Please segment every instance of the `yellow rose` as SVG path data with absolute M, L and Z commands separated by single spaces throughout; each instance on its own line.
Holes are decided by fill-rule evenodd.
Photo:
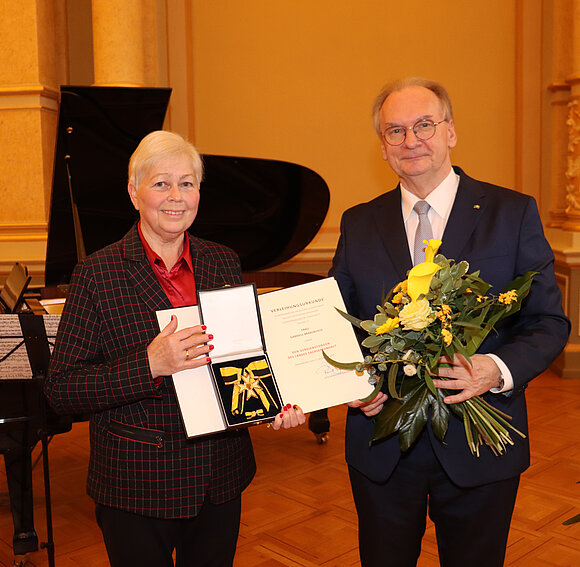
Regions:
M 399 320 L 403 327 L 403 328 L 418 331 L 423 329 L 433 322 L 436 316 L 428 301 L 424 299 L 406 305 L 399 313 Z

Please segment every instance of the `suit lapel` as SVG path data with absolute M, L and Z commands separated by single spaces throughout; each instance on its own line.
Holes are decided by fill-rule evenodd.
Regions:
M 454 167 L 455 171 L 460 175 L 460 181 L 456 197 L 443 236 L 440 252 L 450 259 L 455 259 L 459 260 L 465 255 L 465 251 L 471 236 L 483 215 L 487 206 L 485 192 L 480 183 L 469 177 L 460 168 Z M 398 281 L 404 280 L 412 266 L 412 260 L 409 249 L 401 208 L 401 194 L 400 187 L 381 196 L 374 210 L 374 221 L 384 247 L 397 271 Z
M 480 184 L 466 175 L 458 168 L 454 168 L 460 176 L 460 181 L 457 193 L 443 236 L 440 252 L 448 258 L 460 261 L 466 254 L 466 248 L 471 237 L 485 211 L 487 205 L 485 192 Z
M 215 274 L 209 271 L 214 269 L 211 264 L 209 264 L 205 258 L 204 248 L 204 244 L 201 240 L 189 235 L 192 263 L 197 289 L 210 289 L 216 286 Z
M 171 308 L 172 306 L 156 277 L 148 261 L 138 233 L 137 225 L 135 224 L 133 228 L 124 239 L 124 257 L 127 262 L 127 277 L 134 287 L 138 295 L 149 309 L 152 311 Z
M 397 277 L 399 282 L 407 278 L 407 272 L 412 268 L 412 261 L 408 247 L 408 243 L 401 208 L 401 197 L 400 186 L 395 189 L 385 194 L 379 198 L 378 206 L 374 208 L 374 221 L 384 247 L 390 257 L 394 267 L 397 271 Z

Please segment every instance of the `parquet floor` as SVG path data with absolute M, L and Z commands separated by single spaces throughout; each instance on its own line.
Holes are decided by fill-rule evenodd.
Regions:
M 359 566 L 356 537 L 356 516 L 350 493 L 343 453 L 344 407 L 331 409 L 332 428 L 328 444 L 319 447 L 306 427 L 288 432 L 276 432 L 263 426 L 251 429 L 258 463 L 258 475 L 244 494 L 241 531 L 235 567 L 320 566 Z M 547 372 L 532 383 L 528 391 L 532 453 L 532 466 L 523 476 L 510 536 L 506 565 L 516 567 L 580 567 L 580 524 L 561 526 L 562 521 L 580 511 L 580 446 L 578 438 L 580 427 L 580 380 L 561 380 Z M 104 567 L 108 564 L 99 531 L 93 518 L 93 506 L 84 489 L 88 455 L 88 429 L 86 423 L 77 423 L 71 432 L 54 437 L 50 447 L 51 482 L 57 567 Z M 12 567 L 12 525 L 8 505 L 4 467 L 0 465 L 0 566 Z M 34 474 L 36 525 L 41 539 L 45 537 L 42 467 L 39 463 Z M 434 567 L 438 564 L 433 525 L 429 525 L 424 541 L 419 567 Z M 46 567 L 48 562 L 45 550 L 29 555 L 26 565 L 30 567 Z

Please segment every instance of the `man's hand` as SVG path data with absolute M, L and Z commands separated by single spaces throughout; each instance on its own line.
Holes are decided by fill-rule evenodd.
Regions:
M 348 403 L 347 406 L 354 408 L 358 408 L 365 413 L 366 417 L 371 417 L 377 415 L 383 408 L 383 406 L 388 397 L 385 393 L 379 392 L 372 400 L 368 402 L 364 402 L 360 400 L 356 400 Z
M 475 353 L 471 358 L 471 364 L 461 355 L 456 355 L 453 360 L 446 356 L 440 359 L 439 363 L 452 363 L 452 366 L 439 368 L 439 376 L 451 379 L 447 380 L 434 379 L 433 383 L 436 388 L 451 390 L 462 390 L 459 394 L 444 397 L 445 404 L 452 404 L 465 401 L 475 396 L 486 393 L 492 388 L 497 386 L 501 372 L 496 363 L 491 357 Z

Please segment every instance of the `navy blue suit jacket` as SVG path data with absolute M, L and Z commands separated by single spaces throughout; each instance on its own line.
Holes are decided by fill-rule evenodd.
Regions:
M 524 392 L 528 382 L 547 368 L 563 348 L 569 335 L 570 325 L 562 310 L 560 291 L 556 284 L 553 268 L 554 255 L 544 235 L 535 200 L 523 194 L 472 179 L 459 169 L 454 169 L 460 176 L 458 191 L 443 237 L 440 252 L 450 259 L 468 260 L 471 272 L 480 269 L 482 278 L 494 286 L 490 291 L 497 294 L 514 278 L 530 270 L 540 272 L 534 278 L 530 293 L 520 313 L 501 322 L 497 334 L 492 333 L 480 348 L 479 353 L 494 353 L 504 361 L 513 375 L 514 389 L 509 395 L 486 393 L 485 398 L 496 407 L 512 416 L 514 426 L 527 435 L 528 427 Z M 384 288 L 385 293 L 405 278 L 412 265 L 401 209 L 401 193 L 398 187 L 366 203 L 358 205 L 344 212 L 341 224 L 341 235 L 330 274 L 337 279 L 349 313 L 363 319 L 372 319 Z M 515 444 L 509 447 L 504 455 L 497 457 L 486 447 L 482 448 L 480 458 L 473 456 L 468 449 L 462 422 L 452 414 L 444 443 L 437 441 L 429 424 L 428 429 L 436 455 L 450 478 L 460 486 L 476 486 L 518 475 L 528 467 L 530 457 L 528 440 L 512 434 Z M 359 410 L 350 409 L 347 421 L 346 456 L 349 464 L 376 482 L 386 482 L 401 456 L 397 435 L 369 446 L 374 422 Z

